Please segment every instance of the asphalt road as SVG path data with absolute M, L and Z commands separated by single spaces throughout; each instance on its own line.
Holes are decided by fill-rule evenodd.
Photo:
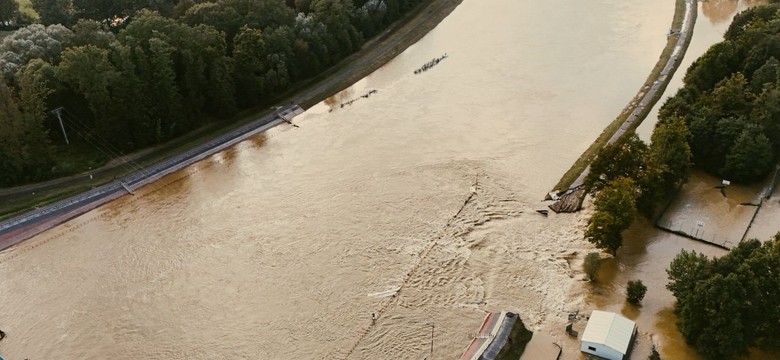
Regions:
M 176 155 L 116 180 L 85 192 L 0 222 L 0 251 L 46 230 L 37 228 L 35 232 L 23 232 L 19 230 L 29 227 L 34 227 L 39 224 L 48 228 L 65 221 L 117 197 L 126 192 L 152 182 L 167 174 L 180 169 L 284 121 L 276 114 L 303 110 L 296 104 L 320 98 L 324 92 L 363 70 L 386 53 L 396 48 L 405 41 L 420 34 L 414 31 L 408 31 L 400 36 L 393 37 L 381 44 L 379 49 L 372 49 L 369 55 L 350 65 L 339 74 L 331 77 L 314 88 L 294 97 L 293 103 L 280 109 L 277 113 L 267 115 L 180 154 Z M 65 186 L 69 182 L 73 184 L 82 183 L 88 179 L 85 175 L 35 188 L 39 191 Z M 458 0 L 441 1 L 432 9 L 421 10 L 429 15 L 441 11 L 444 7 L 459 3 Z M 29 188 L 18 192 L 1 195 L 0 199 L 7 200 L 26 195 L 35 190 Z M 420 16 L 414 20 L 419 28 L 426 20 L 426 16 Z M 48 221 L 54 219 L 58 221 Z
M 281 117 L 274 113 L 255 120 L 232 131 L 193 148 L 111 182 L 82 193 L 0 222 L 0 239 L 4 235 L 46 219 L 72 213 L 76 209 L 81 208 L 86 204 L 103 203 L 116 197 L 117 193 L 123 193 L 154 181 L 165 175 L 182 168 L 213 154 L 283 121 Z M 300 109 L 296 104 L 281 109 L 278 113 L 293 112 Z M 19 241 L 5 243 L 3 248 L 10 246 Z
M 646 93 L 634 108 L 621 126 L 612 136 L 606 144 L 612 144 L 625 134 L 637 122 L 636 126 L 644 120 L 641 113 L 646 108 L 654 106 L 658 99 L 656 97 L 657 93 L 664 90 L 668 84 L 675 70 L 685 53 L 685 45 L 690 39 L 693 33 L 693 28 L 695 24 L 695 16 L 697 9 L 697 4 L 695 0 L 686 0 L 686 6 L 685 15 L 676 44 L 670 57 L 656 80 L 649 86 L 645 85 L 640 91 L 646 91 Z M 569 189 L 574 189 L 582 186 L 590 170 L 589 165 L 570 186 Z

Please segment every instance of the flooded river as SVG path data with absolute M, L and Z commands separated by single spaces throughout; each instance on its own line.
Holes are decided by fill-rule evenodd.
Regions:
M 515 310 L 532 330 L 546 332 L 564 347 L 564 359 L 580 359 L 576 341 L 563 334 L 568 312 L 600 305 L 621 310 L 612 296 L 588 297 L 589 291 L 605 294 L 623 285 L 625 276 L 642 278 L 651 288 L 638 321 L 643 332 L 673 334 L 662 338 L 664 354 L 690 351 L 675 342 L 669 299 L 661 280 L 649 281 L 641 274 L 658 274 L 681 246 L 716 254 L 718 250 L 672 237 L 640 224 L 631 229 L 625 249 L 605 267 L 600 289 L 582 282 L 576 263 L 593 247 L 581 239 L 587 213 L 543 217 L 534 211 L 544 207 L 541 198 L 640 88 L 663 48 L 674 8 L 673 0 L 636 2 L 612 0 L 570 1 L 467 0 L 422 40 L 375 73 L 293 120 L 300 128 L 283 125 L 167 177 L 130 195 L 93 211 L 0 254 L 0 327 L 9 334 L 0 347 L 6 359 L 106 359 L 113 358 L 188 359 L 453 359 L 461 353 L 487 311 Z M 445 53 L 449 56 L 427 71 L 415 76 L 414 70 Z

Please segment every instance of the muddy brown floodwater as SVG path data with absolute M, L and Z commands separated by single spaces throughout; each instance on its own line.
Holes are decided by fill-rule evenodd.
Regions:
M 630 2 L 616 0 L 566 1 L 467 0 L 431 33 L 377 72 L 295 119 L 300 128 L 282 125 L 47 232 L 0 254 L 0 325 L 9 335 L 0 345 L 0 354 L 11 359 L 213 359 L 450 359 L 458 357 L 487 311 L 516 311 L 532 330 L 546 332 L 564 347 L 564 360 L 581 358 L 576 342 L 563 333 L 568 311 L 593 305 L 585 301 L 589 290 L 575 264 L 593 247 L 581 239 L 586 214 L 540 216 L 534 210 L 544 207 L 540 199 L 635 94 L 661 53 L 674 9 L 673 0 Z M 647 261 L 674 256 L 681 245 L 716 251 L 700 244 L 669 237 L 642 225 L 634 228 L 615 268 L 656 275 L 664 266 Z M 675 333 L 668 317 L 669 296 L 652 290 L 638 318 L 643 331 Z M 606 267 L 603 293 L 624 282 Z M 446 53 L 448 57 L 424 73 L 415 76 L 414 70 Z M 673 354 L 671 340 L 663 342 L 665 353 Z
M 636 320 L 641 333 L 646 336 L 652 334 L 652 342 L 658 345 L 662 359 L 695 360 L 701 359 L 684 341 L 675 324 L 676 318 L 673 313 L 674 296 L 665 287 L 668 281 L 665 271 L 671 261 L 680 250 L 696 251 L 711 256 L 723 256 L 727 251 L 710 245 L 658 230 L 645 221 L 640 221 L 624 234 L 625 246 L 619 250 L 617 258 L 606 260 L 600 274 L 601 283 L 591 286 L 591 292 L 587 299 L 587 308 L 598 308 L 618 312 Z M 742 187 L 736 186 L 726 189 L 728 197 L 723 197 L 715 187 L 720 180 L 695 171 L 686 185 L 685 198 L 678 198 L 662 220 L 664 224 L 700 237 L 721 242 L 726 240 L 739 242 L 753 213 L 753 209 L 738 205 L 743 202 L 755 202 L 756 193 L 762 190 L 760 186 Z M 674 94 L 681 87 L 686 68 L 712 45 L 722 40 L 723 36 L 735 14 L 751 6 L 762 4 L 767 1 L 721 0 L 699 2 L 699 16 L 695 26 L 693 38 L 680 68 L 671 81 L 663 97 L 637 131 L 643 140 L 648 141 L 657 117 L 658 109 L 666 98 Z M 780 211 L 777 205 L 777 195 L 761 211 L 748 237 L 764 239 L 778 231 Z M 628 280 L 640 279 L 649 288 L 640 308 L 625 304 L 625 287 Z M 780 355 L 755 352 L 748 358 L 753 360 L 780 359 Z M 697 233 L 697 221 L 703 224 Z

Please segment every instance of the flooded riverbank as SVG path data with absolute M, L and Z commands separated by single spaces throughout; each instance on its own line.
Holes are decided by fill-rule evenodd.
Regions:
M 0 301 L 9 311 L 0 312 L 0 323 L 9 336 L 0 346 L 0 353 L 10 358 L 105 358 L 200 359 L 217 358 L 364 359 L 449 359 L 458 356 L 487 311 L 507 310 L 519 313 L 524 323 L 564 344 L 566 360 L 580 356 L 563 333 L 568 310 L 581 306 L 588 290 L 568 261 L 593 249 L 582 237 L 586 214 L 540 216 L 540 198 L 632 97 L 660 54 L 674 9 L 674 1 L 629 4 L 614 0 L 575 3 L 565 2 L 465 1 L 434 31 L 377 72 L 293 120 L 300 128 L 283 125 L 194 165 L 0 254 Z M 413 74 L 420 65 L 446 53 L 448 57 L 422 76 Z M 430 355 L 430 329 L 435 326 L 434 353 Z M 357 98 L 362 99 L 332 112 L 332 107 Z
M 624 247 L 619 250 L 616 258 L 605 261 L 599 276 L 600 282 L 594 285 L 587 301 L 588 307 L 617 312 L 636 320 L 641 332 L 659 346 L 661 357 L 665 359 L 696 360 L 701 359 L 684 341 L 675 324 L 676 318 L 673 312 L 674 296 L 664 287 L 668 281 L 665 271 L 671 261 L 681 250 L 696 251 L 709 256 L 723 256 L 726 250 L 654 228 L 652 224 L 645 221 L 638 221 L 624 235 Z M 725 190 L 729 197 L 724 196 L 715 187 L 721 181 L 701 173 L 694 173 L 686 185 L 690 190 L 691 198 L 679 198 L 662 220 L 670 224 L 672 228 L 721 241 L 740 241 L 754 210 L 739 204 L 754 201 L 761 187 L 730 187 Z M 685 69 L 712 45 L 722 40 L 723 35 L 735 14 L 751 6 L 758 5 L 766 1 L 721 0 L 699 2 L 699 16 L 694 31 L 694 36 L 678 72 L 674 76 L 663 97 L 636 131 L 644 141 L 648 142 L 657 118 L 658 108 L 682 86 Z M 625 287 L 628 280 L 640 279 L 649 288 L 640 308 L 625 303 Z M 762 219 L 754 235 L 749 233 L 748 238 L 778 232 L 776 219 L 772 225 L 765 225 L 772 220 Z M 780 354 L 768 354 L 756 352 L 749 359 L 757 360 L 779 358 Z M 765 214 L 779 214 L 770 203 Z

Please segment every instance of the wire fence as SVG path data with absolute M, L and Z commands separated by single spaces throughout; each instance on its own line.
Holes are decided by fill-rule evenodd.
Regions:
M 716 233 L 714 230 L 707 229 L 701 222 L 693 223 L 680 223 L 670 219 L 661 219 L 656 224 L 657 227 L 688 238 L 701 241 L 715 245 L 726 249 L 730 249 L 736 246 L 740 241 L 740 239 L 734 239 L 728 236 Z

